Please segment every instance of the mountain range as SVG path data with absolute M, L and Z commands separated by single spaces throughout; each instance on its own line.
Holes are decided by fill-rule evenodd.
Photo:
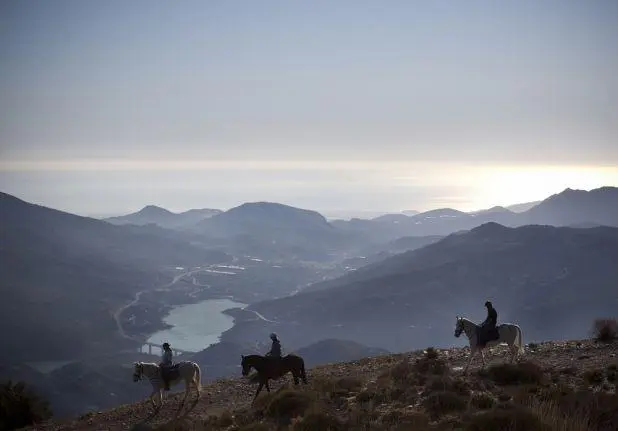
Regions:
M 486 224 L 483 231 L 496 228 L 496 222 L 504 226 L 518 226 L 532 223 L 549 225 L 586 227 L 601 225 L 618 226 L 618 189 L 610 186 L 588 191 L 565 190 L 518 214 L 503 208 L 496 208 L 475 215 L 449 209 L 439 209 L 411 216 L 397 215 L 370 220 L 328 221 L 318 212 L 267 202 L 247 203 L 224 212 L 206 210 L 211 216 L 184 230 L 163 228 L 154 224 L 117 226 L 105 221 L 82 217 L 25 202 L 7 194 L 0 194 L 0 260 L 1 290 L 8 306 L 1 323 L 9 329 L 7 342 L 17 361 L 62 351 L 71 354 L 118 342 L 111 310 L 131 299 L 135 292 L 159 285 L 171 276 L 165 274 L 165 268 L 231 261 L 231 254 L 260 256 L 277 260 L 303 260 L 346 264 L 346 259 L 358 259 L 348 267 L 358 270 L 347 278 L 328 281 L 311 287 L 307 291 L 324 289 L 370 273 L 373 278 L 380 274 L 390 277 L 402 276 L 385 269 L 402 259 L 407 259 L 407 253 L 379 262 L 396 252 L 422 247 L 418 252 L 427 253 L 454 240 L 440 237 Z M 333 290 L 333 301 L 328 300 L 328 308 L 348 299 L 346 295 L 340 299 Z M 166 214 L 165 210 L 151 207 L 141 215 Z M 44 340 L 25 349 L 23 341 L 32 338 Z M 335 320 L 337 315 L 350 316 L 350 312 L 339 310 L 323 322 Z M 390 348 L 394 345 L 382 345 L 371 339 L 362 344 Z M 62 342 L 67 336 L 76 341 L 69 346 Z M 468 250 L 478 245 L 470 241 L 463 249 Z M 361 270 L 361 266 L 372 261 L 374 265 Z M 22 317 L 37 315 L 37 322 Z M 585 229 L 583 235 L 598 231 Z M 298 286 L 290 286 L 290 291 L 297 290 Z M 434 276 L 447 277 L 446 272 Z M 410 243 L 398 248 L 395 244 Z M 359 262 L 359 256 L 369 257 Z M 367 300 L 359 296 L 354 301 Z M 328 333 L 322 338 L 332 338 Z
M 451 345 L 454 341 L 452 333 L 456 315 L 464 315 L 481 322 L 484 318 L 484 301 L 491 299 L 498 309 L 500 322 L 510 321 L 522 325 L 525 340 L 557 339 L 586 336 L 581 330 L 596 317 L 614 315 L 618 309 L 618 267 L 615 260 L 618 255 L 618 228 L 600 227 L 585 229 L 534 225 L 510 228 L 494 223 L 487 223 L 467 232 L 452 234 L 441 240 L 422 248 L 400 254 L 361 268 L 337 279 L 325 281 L 293 296 L 252 304 L 249 308 L 278 323 L 242 323 L 225 334 L 224 340 L 239 342 L 245 338 L 264 338 L 267 332 L 275 330 L 294 347 L 296 342 L 308 343 L 327 338 L 341 338 L 394 351 L 399 351 L 425 345 Z

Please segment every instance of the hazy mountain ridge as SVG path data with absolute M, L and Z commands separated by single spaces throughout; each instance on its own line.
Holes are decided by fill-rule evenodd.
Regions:
M 466 233 L 451 235 L 435 243 L 362 268 L 330 282 L 328 288 L 299 294 L 291 297 L 253 304 L 251 308 L 270 318 L 287 324 L 279 325 L 286 338 L 292 339 L 297 330 L 316 340 L 328 337 L 344 338 L 395 351 L 416 343 L 439 342 L 449 339 L 453 319 L 456 314 L 467 314 L 484 318 L 482 305 L 487 298 L 493 299 L 500 313 L 500 321 L 514 321 L 526 328 L 525 337 L 537 338 L 582 336 L 574 327 L 583 328 L 581 321 L 589 321 L 599 314 L 610 314 L 618 308 L 618 298 L 615 294 L 618 275 L 615 259 L 618 254 L 618 229 L 607 227 L 581 229 L 534 226 L 509 228 L 491 222 Z M 261 329 L 243 326 L 242 331 L 253 336 Z M 241 334 L 232 329 L 225 339 L 243 338 Z M 426 325 L 433 326 L 431 333 L 422 329 Z M 572 309 L 579 311 L 573 316 Z
M 153 205 L 148 205 L 137 212 L 121 216 L 111 217 L 102 220 L 112 224 L 123 225 L 127 224 L 142 225 L 154 224 L 164 228 L 175 229 L 182 229 L 190 228 L 201 221 L 223 212 L 217 209 L 192 209 L 179 213 L 175 213 L 163 208 Z

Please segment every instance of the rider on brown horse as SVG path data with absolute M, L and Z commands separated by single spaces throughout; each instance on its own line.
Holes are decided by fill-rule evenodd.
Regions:
M 484 347 L 486 343 L 493 340 L 498 338 L 496 327 L 497 323 L 497 312 L 490 301 L 486 301 L 485 306 L 487 309 L 487 318 L 481 325 L 479 337 L 479 346 Z
M 276 334 L 271 332 L 270 337 L 272 341 L 271 350 L 265 355 L 274 358 L 280 359 L 282 356 L 282 350 L 280 342 Z

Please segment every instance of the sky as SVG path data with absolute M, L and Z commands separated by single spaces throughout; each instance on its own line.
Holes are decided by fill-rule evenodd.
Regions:
M 198 1 L 110 0 L 105 2 L 8 0 L 0 2 L 0 190 L 33 202 L 84 215 L 123 214 L 153 203 L 176 211 L 206 207 L 226 209 L 248 201 L 274 201 L 322 211 L 393 211 L 447 207 L 470 210 L 542 199 L 567 187 L 585 189 L 618 183 L 618 2 L 611 0 L 590 2 L 562 0 L 504 2 L 488 1 L 269 1 Z

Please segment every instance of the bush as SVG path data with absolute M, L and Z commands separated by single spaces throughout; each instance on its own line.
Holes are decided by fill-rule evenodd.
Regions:
M 618 320 L 614 318 L 606 318 L 604 319 L 598 319 L 594 321 L 593 328 L 593 335 L 596 340 L 602 342 L 611 342 L 618 339 Z
M 589 370 L 585 372 L 583 376 L 585 381 L 590 384 L 597 385 L 601 385 L 604 381 L 604 371 L 600 369 L 595 369 L 597 370 Z
M 310 393 L 287 389 L 286 389 L 279 392 L 272 398 L 265 411 L 266 416 L 277 419 L 289 419 L 294 417 L 301 416 L 311 407 L 315 399 Z
M 294 424 L 293 430 L 298 431 L 336 431 L 343 430 L 344 428 L 343 424 L 334 416 L 326 412 L 315 411 L 309 413 L 303 418 Z
M 445 375 L 449 373 L 450 369 L 448 363 L 442 358 L 437 350 L 431 347 L 426 349 L 426 352 L 423 357 L 417 359 L 414 365 L 414 371 L 420 374 Z
M 0 385 L 0 429 L 5 430 L 10 430 L 20 428 L 38 423 L 50 418 L 52 414 L 48 402 L 39 397 L 36 393 L 23 382 L 19 382 L 14 384 L 10 381 Z
M 616 382 L 618 375 L 618 367 L 614 364 L 608 366 L 606 372 L 607 380 L 610 382 Z
M 533 362 L 522 362 L 517 364 L 504 364 L 491 366 L 487 371 L 488 377 L 497 384 L 502 385 L 531 384 L 540 384 L 543 380 L 544 374 L 542 368 Z
M 435 392 L 429 395 L 423 402 L 423 406 L 430 415 L 434 417 L 438 417 L 444 414 L 452 412 L 465 410 L 467 406 L 467 399 L 459 394 L 454 392 L 446 391 L 442 391 L 438 392 Z
M 485 393 L 476 393 L 471 399 L 471 405 L 478 409 L 485 410 L 493 408 L 497 403 L 495 398 L 491 394 Z
M 426 386 L 426 392 L 429 393 L 437 391 L 447 391 L 454 392 L 466 396 L 470 394 L 471 392 L 469 385 L 466 381 L 458 378 L 453 378 L 449 376 L 434 376 L 428 383 Z
M 522 406 L 505 409 L 496 409 L 473 416 L 469 419 L 465 429 L 471 431 L 495 431 L 499 430 L 518 431 L 551 431 L 550 427 L 542 422 L 540 418 L 529 409 Z

